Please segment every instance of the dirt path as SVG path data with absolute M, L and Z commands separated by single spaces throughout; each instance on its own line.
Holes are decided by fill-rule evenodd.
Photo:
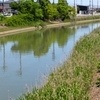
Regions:
M 17 29 L 6 31 L 0 32 L 0 37 L 8 35 L 17 34 L 18 33 L 25 32 L 29 31 L 36 30 L 36 27 L 31 27 L 27 28 Z
M 100 87 L 97 87 L 96 83 L 98 78 L 100 78 L 100 73 L 96 73 L 94 77 L 93 78 L 93 83 L 90 89 L 89 96 L 90 96 L 90 100 L 100 100 Z
M 31 31 L 39 29 L 42 29 L 42 27 L 37 27 L 39 28 L 35 27 L 28 27 L 30 28 L 25 28 L 12 30 L 0 32 L 0 37 L 8 35 L 16 34 L 19 33 Z M 74 22 L 69 22 L 63 23 L 59 22 L 61 23 L 55 23 L 47 25 L 46 26 L 45 28 L 52 28 L 61 26 L 70 25 Z M 78 21 L 74 23 L 77 24 L 78 24 L 91 22 L 96 21 L 100 21 L 100 19 L 97 19 L 93 20 L 88 20 Z

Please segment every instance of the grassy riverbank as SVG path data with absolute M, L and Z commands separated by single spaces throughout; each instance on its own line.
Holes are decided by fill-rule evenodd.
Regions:
M 74 48 L 70 58 L 66 61 L 68 62 L 64 62 L 63 66 L 60 67 L 50 74 L 49 78 L 46 84 L 46 85 L 43 86 L 43 88 L 37 89 L 33 89 L 33 92 L 28 92 L 28 93 L 21 96 L 18 100 L 80 100 L 81 97 L 81 100 L 89 100 L 89 90 L 91 86 L 92 82 L 92 79 L 94 75 L 95 75 L 97 71 L 97 67 L 100 61 L 98 60 L 100 60 L 99 56 L 100 52 L 100 30 L 99 28 L 95 30 L 92 33 L 87 36 L 85 36 L 82 38 L 81 38 L 79 42 L 77 42 L 75 47 Z
M 30 23 L 30 25 L 26 25 L 20 26 L 21 25 L 17 26 L 0 26 L 0 32 L 12 30 L 20 29 L 25 28 L 34 27 L 45 26 L 52 23 L 49 22 L 37 21 L 38 22 L 33 22 L 32 26 Z
M 49 27 L 47 28 L 51 27 L 49 28 L 54 27 L 55 27 L 67 25 L 76 24 L 83 23 L 87 23 L 91 22 L 100 21 L 100 16 L 77 16 L 79 17 L 75 17 L 75 19 L 69 19 L 62 22 L 56 21 L 45 22 L 41 21 L 33 22 L 32 26 L 31 24 L 29 25 L 20 26 L 20 25 L 15 27 L 13 26 L 1 26 L 0 31 L 1 32 L 12 30 L 22 29 L 23 27 L 23 29 L 26 28 L 33 27 L 37 27 L 37 30 L 39 26 L 43 26 L 41 27 L 44 28 Z M 26 30 L 25 31 L 26 33 Z
M 25 32 L 37 30 L 39 30 L 43 28 L 43 29 L 46 28 L 44 29 L 57 27 L 66 26 L 70 26 L 83 24 L 92 23 L 99 22 L 100 20 L 100 19 L 96 19 L 94 20 L 88 19 L 90 20 L 82 20 L 78 21 L 72 20 L 69 22 L 53 22 L 45 23 L 45 22 L 41 24 L 42 23 L 37 23 L 41 26 L 30 26 L 32 27 L 27 26 L 23 26 L 19 27 L 21 26 L 17 27 L 5 27 L 0 29 L 0 37 L 14 34 Z

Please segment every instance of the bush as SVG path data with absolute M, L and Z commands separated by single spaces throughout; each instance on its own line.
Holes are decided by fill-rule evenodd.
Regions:
M 22 26 L 29 25 L 33 22 L 34 18 L 35 17 L 31 14 L 21 14 L 19 15 L 14 15 L 6 20 L 7 27 L 8 26 Z
M 3 21 L 7 18 L 5 16 L 1 15 L 0 16 L 0 21 Z

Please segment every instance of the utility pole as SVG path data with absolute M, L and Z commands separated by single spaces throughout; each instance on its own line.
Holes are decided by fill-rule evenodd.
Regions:
M 98 0 L 97 1 L 97 12 L 98 10 Z
M 82 0 L 81 1 L 81 6 L 82 4 Z
M 89 7 L 91 7 L 91 0 L 89 0 Z
M 76 15 L 76 5 L 75 0 L 74 0 L 74 5 L 75 13 Z
M 53 4 L 54 4 L 54 0 L 53 0 Z
M 74 9 L 75 7 L 75 0 L 74 1 Z
M 76 12 L 77 8 L 76 5 L 76 1 L 74 0 L 74 4 L 75 14 L 77 14 L 77 10 Z M 76 19 L 74 15 L 74 24 Z
M 91 0 L 89 0 L 89 15 L 91 11 Z
M 3 15 L 4 13 L 4 0 L 3 0 L 2 5 Z
M 92 1 L 92 16 L 93 14 L 93 0 Z

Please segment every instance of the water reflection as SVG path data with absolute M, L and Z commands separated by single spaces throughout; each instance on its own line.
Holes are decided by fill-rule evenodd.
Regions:
M 70 29 L 72 28 L 64 27 L 61 27 L 52 29 L 37 31 L 33 32 L 29 32 L 20 34 L 15 34 L 11 36 L 8 36 L 0 38 L 0 45 L 3 46 L 1 50 L 0 54 L 3 54 L 3 57 L 1 59 L 3 58 L 3 70 L 6 71 L 7 71 L 7 67 L 9 72 L 9 68 L 11 71 L 11 66 L 16 66 L 16 68 L 18 68 L 16 72 L 18 74 L 16 75 L 21 77 L 23 72 L 22 68 L 22 59 L 23 61 L 24 65 L 26 62 L 26 60 L 23 60 L 23 56 L 28 55 L 32 55 L 33 53 L 33 57 L 36 58 L 40 58 L 41 56 L 45 56 L 51 49 L 52 54 L 52 58 L 51 56 L 53 62 L 55 62 L 56 56 L 56 52 L 59 52 L 56 50 L 57 46 L 57 44 L 59 48 L 63 48 L 66 44 L 68 40 L 69 37 L 74 34 L 76 29 L 74 28 Z M 30 57 L 27 57 L 29 59 L 27 60 L 29 63 Z M 17 55 L 14 57 L 12 57 L 13 54 Z M 33 65 L 29 65 L 25 64 L 28 66 L 32 66 Z M 7 59 L 7 64 L 6 62 Z M 32 63 L 31 61 L 30 63 Z
M 19 76 L 22 76 L 22 61 L 21 52 L 19 52 L 19 65 L 20 67 L 18 71 L 17 72 Z
M 53 42 L 53 48 L 52 55 L 52 59 L 55 60 L 55 46 Z
M 12 42 L 10 43 L 12 43 L 11 47 L 11 51 L 9 52 L 15 53 L 19 53 L 19 67 L 20 65 L 18 72 L 17 70 L 17 74 L 21 76 L 22 74 L 22 56 L 25 54 L 29 54 L 33 53 L 33 56 L 36 57 L 40 58 L 42 56 L 46 55 L 48 52 L 51 46 L 52 48 L 52 59 L 54 62 L 55 58 L 55 54 L 56 52 L 55 47 L 55 43 L 57 46 L 57 43 L 59 47 L 62 48 L 65 46 L 68 41 L 68 40 L 72 35 L 73 37 L 73 45 L 75 44 L 75 40 L 76 42 L 78 37 L 79 40 L 79 38 L 81 35 L 81 34 L 77 36 L 76 31 L 80 30 L 81 31 L 86 31 L 84 30 L 89 29 L 89 32 L 94 29 L 93 25 L 95 24 L 91 24 L 92 26 L 92 30 L 89 25 L 76 26 L 75 22 L 73 25 L 75 26 L 68 28 L 70 27 L 65 27 L 65 26 L 57 28 L 45 30 L 37 31 L 33 32 L 29 32 L 21 34 L 15 34 L 11 36 L 7 36 L 2 38 L 0 38 L 0 45 L 4 46 L 3 47 L 3 68 L 4 72 L 6 69 L 6 65 L 5 61 L 6 57 L 5 47 L 6 43 Z M 98 23 L 97 25 L 99 26 Z M 85 33 L 84 34 L 85 36 Z
M 3 40 L 5 39 L 6 42 L 11 41 L 12 43 L 13 41 L 13 44 L 11 48 L 12 52 L 19 52 L 24 53 L 26 53 L 24 54 L 29 53 L 33 51 L 34 55 L 38 57 L 45 55 L 48 51 L 50 47 L 53 43 L 54 46 L 54 42 L 57 42 L 60 47 L 64 47 L 64 46 L 66 43 L 68 39 L 68 36 L 72 34 L 74 34 L 74 30 L 70 30 L 70 28 L 64 27 L 61 28 L 51 29 L 44 31 L 36 33 L 38 32 L 34 32 L 21 34 L 11 35 L 13 36 L 8 36 L 5 38 L 3 39 L 0 39 L 1 41 L 5 41 Z M 15 42 L 16 42 L 18 43 L 14 43 Z
M 5 71 L 6 70 L 6 66 L 5 57 L 5 44 L 3 44 L 3 70 Z

